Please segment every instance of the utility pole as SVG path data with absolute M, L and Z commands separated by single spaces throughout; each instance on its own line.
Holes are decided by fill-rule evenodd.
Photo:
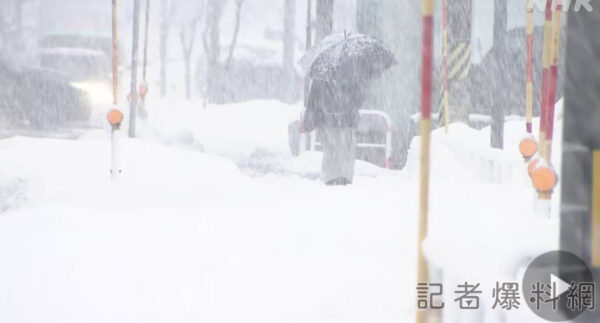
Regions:
M 135 138 L 136 116 L 136 112 L 138 100 L 137 95 L 137 79 L 138 57 L 139 31 L 140 9 L 140 0 L 134 0 L 133 35 L 132 55 L 131 76 L 130 106 L 129 125 L 129 138 Z
M 307 0 L 307 9 L 306 32 L 306 50 L 308 51 L 312 46 L 312 0 Z M 307 136 L 306 132 L 304 128 L 304 120 L 302 120 L 300 125 L 299 146 L 299 152 L 301 153 L 306 150 L 307 140 Z M 304 106 L 307 107 L 308 105 L 308 99 L 310 91 L 310 87 L 311 81 L 309 76 L 310 72 L 305 75 L 304 84 Z
M 144 41 L 143 58 L 143 62 L 142 83 L 139 90 L 141 102 L 140 107 L 140 117 L 145 119 L 147 117 L 147 113 L 145 107 L 145 99 L 148 92 L 147 71 L 148 44 L 149 34 L 150 7 L 150 0 L 146 0 L 145 32 L 144 30 L 145 37 Z

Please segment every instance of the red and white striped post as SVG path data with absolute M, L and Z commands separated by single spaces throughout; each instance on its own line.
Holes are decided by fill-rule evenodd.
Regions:
M 120 164 L 120 132 L 123 115 L 118 106 L 119 87 L 118 76 L 118 72 L 119 58 L 118 54 L 119 50 L 118 33 L 118 0 L 112 0 L 112 35 L 113 57 L 113 106 L 107 116 L 107 120 L 111 126 L 111 180 L 114 182 L 118 180 L 121 173 L 122 172 Z
M 448 133 L 449 121 L 449 115 L 450 111 L 449 106 L 449 96 L 448 73 L 448 42 L 447 19 L 447 0 L 442 0 L 442 48 L 443 70 L 443 102 L 444 122 L 445 132 Z
M 544 29 L 543 49 L 542 66 L 543 66 L 542 75 L 540 115 L 539 136 L 539 145 L 542 156 L 545 156 L 544 151 L 545 147 L 546 131 L 548 89 L 550 70 L 550 60 L 552 28 L 552 0 L 548 0 L 546 6 Z
M 421 139 L 421 153 L 420 184 L 419 224 L 418 241 L 418 260 L 417 283 L 428 283 L 428 265 L 423 250 L 423 243 L 427 235 L 428 227 L 429 178 L 430 172 L 430 139 L 432 91 L 433 46 L 433 13 L 434 5 L 433 0 L 423 0 L 422 4 L 423 20 L 422 57 L 422 74 L 421 119 L 420 123 Z M 417 323 L 427 323 L 427 311 L 418 309 L 416 317 Z
M 547 111 L 545 125 L 546 123 L 546 139 L 544 143 L 546 146 L 543 151 L 545 155 L 546 160 L 551 161 L 552 145 L 554 125 L 554 120 L 556 96 L 558 73 L 558 63 L 560 44 L 561 25 L 562 7 L 562 0 L 554 0 L 555 4 L 553 5 L 552 22 L 551 48 L 550 55 L 549 81 L 548 88 Z
M 526 70 L 527 74 L 526 87 L 526 129 L 527 133 L 532 134 L 533 101 L 533 33 L 534 29 L 533 18 L 533 9 L 527 11 L 527 56 L 526 60 L 527 66 Z

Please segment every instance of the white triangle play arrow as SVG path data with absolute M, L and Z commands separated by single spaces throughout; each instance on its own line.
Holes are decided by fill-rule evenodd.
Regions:
M 551 275 L 551 284 L 552 286 L 556 286 L 556 292 L 555 296 L 557 297 L 568 291 L 570 287 L 570 284 L 569 284 L 558 277 L 552 274 Z

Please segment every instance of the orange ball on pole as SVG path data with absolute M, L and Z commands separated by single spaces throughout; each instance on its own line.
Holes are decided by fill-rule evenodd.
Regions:
M 532 175 L 532 182 L 534 186 L 539 192 L 546 193 L 552 192 L 552 191 L 556 186 L 558 182 L 558 176 L 553 168 L 549 165 L 543 163 L 534 168 Z
M 534 156 L 538 149 L 538 145 L 534 137 L 530 135 L 526 136 L 520 141 L 519 146 L 519 150 L 522 155 L 524 159 L 529 159 Z
M 108 112 L 107 117 L 107 121 L 113 126 L 115 126 L 120 125 L 123 119 L 123 114 L 120 110 L 116 109 L 112 109 Z

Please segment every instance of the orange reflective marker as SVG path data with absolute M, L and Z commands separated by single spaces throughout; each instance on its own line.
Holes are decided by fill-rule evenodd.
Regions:
M 529 136 L 526 136 L 520 141 L 519 146 L 519 150 L 522 155 L 524 159 L 529 159 L 534 156 L 534 155 L 537 151 L 538 147 L 538 145 L 535 139 L 532 135 L 527 135 Z
M 540 161 L 540 158 L 538 157 L 534 158 L 532 158 L 528 164 L 528 173 L 531 178 L 533 176 L 533 172 L 534 170 L 537 166 Z
M 113 126 L 115 126 L 120 125 L 123 119 L 123 114 L 120 110 L 116 109 L 112 109 L 108 112 L 107 117 L 107 121 Z
M 534 186 L 539 192 L 544 193 L 550 193 L 556 186 L 558 182 L 558 177 L 556 173 L 552 167 L 548 165 L 541 164 L 534 168 L 532 175 L 532 182 Z

